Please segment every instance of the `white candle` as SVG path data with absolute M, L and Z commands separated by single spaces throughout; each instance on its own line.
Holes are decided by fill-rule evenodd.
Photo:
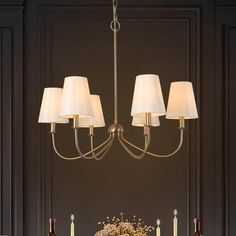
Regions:
M 161 220 L 157 219 L 157 225 L 156 232 L 156 236 L 160 236 L 160 221 Z
M 174 210 L 173 225 L 173 236 L 177 236 L 178 230 L 178 223 L 177 214 L 177 210 Z
M 73 214 L 71 216 L 71 236 L 74 236 L 75 235 L 74 230 L 74 220 L 75 218 Z

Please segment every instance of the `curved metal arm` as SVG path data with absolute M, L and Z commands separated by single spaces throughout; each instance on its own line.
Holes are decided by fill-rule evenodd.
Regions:
M 170 157 L 177 153 L 180 149 L 182 147 L 183 141 L 183 136 L 184 130 L 182 127 L 180 130 L 180 139 L 178 147 L 171 153 L 169 154 L 157 154 L 150 152 L 145 152 L 149 155 L 155 157 Z M 144 150 L 138 147 L 132 143 L 130 142 L 126 139 L 125 139 L 123 135 L 120 136 L 122 137 L 120 137 L 122 141 L 126 143 L 132 147 L 140 151 L 144 151 Z
M 93 136 L 94 137 L 93 135 L 88 136 L 90 137 L 90 147 L 93 155 L 95 155 L 94 148 Z
M 93 158 L 96 160 L 102 160 L 108 152 L 110 149 L 113 143 L 114 139 L 115 138 L 113 138 L 107 148 L 101 156 Z M 93 137 L 95 136 L 91 135 L 90 136 L 90 147 L 93 155 L 96 155 L 94 151 L 94 144 L 93 140 L 94 141 Z
M 127 146 L 125 143 L 125 140 L 121 137 L 123 137 L 123 134 L 120 135 L 118 135 L 118 139 L 123 148 L 127 151 L 129 155 L 130 155 L 136 159 L 140 160 L 141 159 L 144 157 L 147 152 L 148 149 L 150 145 L 150 135 L 144 135 L 145 137 L 145 144 L 144 149 L 138 149 L 143 152 L 139 155 L 134 154 Z
M 105 151 L 106 151 L 107 147 L 108 149 L 111 143 L 110 141 L 111 141 L 113 141 L 114 137 L 115 136 L 110 135 L 110 138 L 106 141 L 109 141 L 107 144 L 105 143 L 104 142 L 104 147 L 102 147 L 102 148 L 96 155 L 95 152 L 98 148 L 91 148 L 91 151 L 90 149 L 89 154 L 92 154 L 92 156 L 88 156 L 87 157 L 88 153 L 84 154 L 83 153 L 81 150 L 79 143 L 79 140 L 78 129 L 74 129 L 75 139 L 75 145 L 77 150 L 79 154 L 79 155 L 86 159 L 93 159 L 98 158 L 100 154 L 101 154 Z
M 80 159 L 85 157 L 83 156 L 86 156 L 90 154 L 94 151 L 99 150 L 101 148 L 102 148 L 97 154 L 97 156 L 101 154 L 106 151 L 107 148 L 110 148 L 110 146 L 112 143 L 114 139 L 115 138 L 110 135 L 108 139 L 106 140 L 101 144 L 97 147 L 93 149 L 94 150 L 88 152 L 83 155 L 72 157 L 67 157 L 60 154 L 56 147 L 55 138 L 55 133 L 51 133 L 52 137 L 52 140 L 53 148 L 56 154 L 61 158 L 65 160 L 75 160 Z M 91 158 L 89 159 L 91 159 L 95 158 L 93 157 Z
M 114 139 L 115 138 L 111 139 L 111 140 L 108 146 L 101 156 L 97 156 L 96 155 L 95 160 L 102 160 L 108 152 L 112 146 Z

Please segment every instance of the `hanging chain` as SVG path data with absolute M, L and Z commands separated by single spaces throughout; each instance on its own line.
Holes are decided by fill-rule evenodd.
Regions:
M 118 0 L 113 0 L 113 19 L 110 24 L 110 27 L 113 32 L 114 52 L 114 124 L 118 124 L 118 102 L 117 85 L 117 30 L 118 32 L 120 28 L 120 24 L 118 21 L 117 10 L 118 4 Z

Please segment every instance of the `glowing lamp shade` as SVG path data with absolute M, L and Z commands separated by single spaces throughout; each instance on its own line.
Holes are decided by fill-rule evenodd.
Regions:
M 179 117 L 183 117 L 185 119 L 194 119 L 198 118 L 198 114 L 193 90 L 192 83 L 187 81 L 183 81 L 179 82 L 173 82 L 171 83 L 169 96 L 168 103 L 166 119 L 179 119 Z
M 87 78 L 86 77 L 78 76 L 71 76 L 65 78 L 64 83 L 63 90 L 61 107 L 60 114 L 61 116 L 69 118 L 73 118 L 74 115 L 79 115 L 79 117 L 86 118 L 91 117 L 93 116 L 92 105 L 91 106 L 90 92 Z
M 93 116 L 92 118 L 88 118 L 80 119 L 79 121 L 79 125 L 80 127 L 84 127 L 86 128 L 90 126 L 97 127 L 104 127 L 105 125 L 105 124 L 102 107 L 99 95 L 90 95 L 91 99 L 92 106 L 93 112 Z
M 52 122 L 59 123 L 68 123 L 68 119 L 59 116 L 62 94 L 62 88 L 45 88 L 44 91 L 42 100 L 41 105 L 39 117 L 38 122 L 41 123 L 54 123 Z
M 142 116 L 134 116 L 132 119 L 132 126 L 135 126 L 142 127 L 146 124 L 146 120 L 144 115 L 140 115 Z M 155 127 L 160 126 L 160 124 L 159 117 L 157 116 L 151 116 L 150 126 Z
M 146 113 L 150 113 L 155 116 L 158 116 L 165 115 L 166 111 L 165 112 L 165 107 L 163 99 L 161 87 L 159 77 L 158 75 L 150 74 L 144 74 L 142 75 L 138 75 L 136 78 L 134 91 L 133 98 L 131 113 L 131 116 L 143 115 Z

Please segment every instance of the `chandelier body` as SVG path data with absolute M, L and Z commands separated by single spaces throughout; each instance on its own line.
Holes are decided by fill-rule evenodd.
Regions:
M 117 15 L 117 0 L 113 0 L 113 19 L 109 26 L 113 32 L 114 54 L 114 123 L 109 126 L 108 131 L 108 138 L 98 146 L 94 148 L 94 130 L 105 125 L 100 98 L 99 96 L 90 94 L 88 82 L 86 77 L 78 76 L 65 77 L 63 88 L 45 88 L 44 91 L 39 117 L 39 123 L 51 123 L 50 132 L 52 139 L 53 149 L 58 156 L 65 160 L 90 159 L 101 160 L 107 154 L 111 147 L 115 138 L 117 138 L 122 147 L 128 152 L 128 154 L 136 159 L 142 159 L 146 154 L 155 157 L 170 157 L 177 153 L 182 146 L 185 126 L 185 119 L 194 119 L 198 117 L 192 85 L 192 83 L 188 81 L 175 82 L 171 83 L 167 111 L 166 113 L 160 82 L 158 75 L 150 74 L 139 75 L 136 77 L 131 114 L 133 118 L 132 122 L 132 126 L 143 127 L 144 145 L 142 149 L 125 138 L 123 126 L 118 121 L 118 104 L 117 81 L 117 33 L 120 29 L 120 25 Z M 168 154 L 156 154 L 148 151 L 151 140 L 151 129 L 160 126 L 159 117 L 164 115 L 169 119 L 178 119 L 180 134 L 179 143 L 176 149 L 172 152 Z M 56 123 L 68 123 L 70 118 L 73 120 L 74 139 L 77 155 L 73 157 L 68 157 L 61 154 L 56 147 Z M 89 132 L 90 144 L 90 151 L 83 153 L 79 144 L 79 128 L 87 128 Z M 132 149 L 138 151 L 137 155 Z

